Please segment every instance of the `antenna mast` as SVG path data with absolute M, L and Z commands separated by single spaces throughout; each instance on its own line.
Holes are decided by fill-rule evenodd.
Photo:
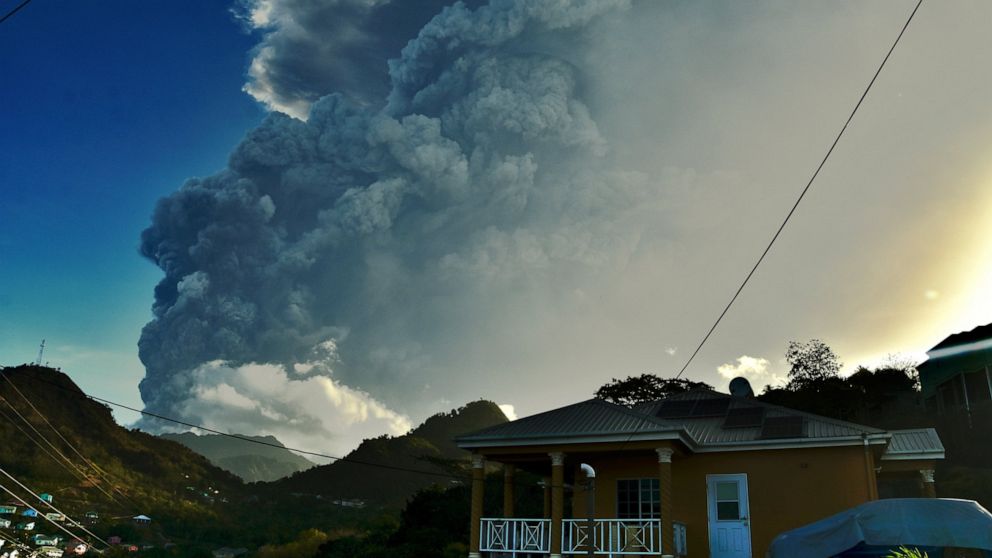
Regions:
M 45 339 L 43 339 L 40 345 L 38 354 L 37 359 L 35 364 L 40 366 L 41 364 L 42 366 L 43 358 L 43 354 L 45 346 Z

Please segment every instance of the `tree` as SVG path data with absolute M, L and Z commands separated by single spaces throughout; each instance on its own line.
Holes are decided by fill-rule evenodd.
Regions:
M 787 389 L 792 390 L 799 390 L 838 376 L 841 366 L 838 356 L 825 343 L 818 339 L 812 339 L 805 343 L 790 341 L 786 355 L 790 368 L 788 375 L 790 380 Z
M 640 403 L 655 401 L 670 395 L 700 388 L 713 390 L 712 386 L 703 382 L 694 381 L 683 378 L 662 378 L 652 374 L 643 374 L 639 376 L 630 376 L 623 380 L 614 378 L 608 383 L 600 387 L 595 393 L 595 397 L 617 404 L 631 407 Z

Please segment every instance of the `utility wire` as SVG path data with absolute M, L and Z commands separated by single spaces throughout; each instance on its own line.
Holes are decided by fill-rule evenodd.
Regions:
M 102 487 L 100 483 L 87 474 L 63 453 L 49 440 L 42 434 L 38 431 L 36 427 L 32 424 L 5 398 L 0 395 L 0 401 L 4 402 L 20 419 L 60 457 L 74 469 L 84 476 L 86 480 L 103 493 L 112 501 L 117 502 L 116 498 Z M 65 465 L 60 462 L 63 467 L 69 469 Z M 32 438 L 35 443 L 39 443 L 38 442 Z
M 3 529 L 0 529 L 0 540 L 3 540 L 7 543 L 14 547 L 19 548 L 26 551 L 29 557 L 34 550 L 34 549 L 20 542 L 15 536 Z
M 63 435 L 31 401 L 28 397 L 25 396 L 7 374 L 0 374 L 17 394 L 68 447 L 103 480 L 115 491 L 123 497 L 127 497 L 125 493 L 118 488 L 112 481 L 105 472 L 100 469 L 96 464 L 87 458 Z
M 76 396 L 88 399 L 134 412 L 157 419 L 251 443 L 329 459 L 335 462 L 349 463 L 359 465 L 450 479 L 461 482 L 467 482 L 472 480 L 470 476 L 447 473 L 364 461 L 275 444 L 238 435 L 228 433 L 193 423 L 139 409 L 86 393 L 79 389 L 71 389 L 63 385 L 36 377 L 24 376 L 28 379 L 46 384 Z M 515 481 L 514 486 L 529 486 L 531 485 Z M 558 487 L 549 483 L 545 486 L 552 488 Z M 571 488 L 566 483 L 562 488 Z
M 828 150 L 790 210 L 758 259 L 723 310 L 684 365 L 675 377 L 676 380 L 681 377 L 727 313 L 769 252 L 800 204 L 842 137 L 896 47 L 924 0 L 919 0 L 907 20 L 856 104 Z
M 0 19 L 0 24 L 1 24 L 14 15 L 23 8 L 27 6 L 32 0 L 24 0 L 24 1 L 4 15 Z
M 1 483 L 0 484 L 0 488 L 14 498 L 24 506 L 36 513 L 38 517 L 47 521 L 56 527 L 69 535 L 74 539 L 79 540 L 83 540 L 85 539 L 70 531 L 59 523 L 47 517 L 32 506 L 22 498 Z
M 79 481 L 85 483 L 90 481 L 77 470 L 67 468 L 56 455 L 52 453 L 49 449 L 42 445 L 36 440 L 6 413 L 0 408 L 0 414 L 6 422 L 13 425 L 20 431 L 22 435 L 33 443 L 59 465 L 66 469 L 68 471 Z
M 44 499 L 38 494 L 22 483 L 2 468 L 0 466 L 0 474 L 2 474 L 15 483 L 23 490 L 29 493 L 41 502 L 56 512 L 60 514 L 76 527 L 80 529 L 95 539 L 108 546 L 111 546 L 106 541 L 91 532 L 85 527 L 80 524 L 67 514 L 59 509 L 51 502 Z
M 323 458 L 336 462 L 349 463 L 386 469 L 463 480 L 467 480 L 466 476 L 453 474 L 364 461 L 296 448 L 263 441 L 225 432 L 193 423 L 143 410 L 69 388 L 40 378 L 24 376 L 31 380 L 47 384 L 72 394 L 134 412 L 160 420 L 251 443 Z

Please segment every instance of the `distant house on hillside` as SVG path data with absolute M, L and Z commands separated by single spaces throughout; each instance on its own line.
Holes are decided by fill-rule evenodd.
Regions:
M 11 520 L 7 519 L 0 519 L 0 528 L 10 528 L 12 523 Z
M 244 548 L 233 548 L 223 547 L 212 552 L 213 558 L 233 558 L 247 554 L 248 550 Z
M 333 504 L 344 507 L 353 508 L 364 508 L 366 504 L 365 500 L 357 499 L 336 499 L 338 500 L 333 500 Z
M 17 513 L 17 506 L 13 505 L 0 505 L 0 515 L 8 515 Z
M 25 509 L 21 514 L 22 516 L 27 517 L 36 517 L 38 516 L 38 512 L 36 510 L 32 509 Z
M 140 525 L 146 525 L 151 523 L 151 518 L 146 515 L 138 515 L 132 518 L 132 521 Z
M 51 521 L 58 522 L 65 521 L 65 516 L 61 513 L 55 512 L 45 513 L 45 518 Z
M 111 545 L 120 545 L 123 539 L 119 536 L 114 535 L 107 538 L 107 542 Z
M 35 522 L 24 522 L 16 525 L 15 529 L 19 530 L 28 531 L 33 531 L 35 527 Z
M 96 523 L 99 519 L 99 514 L 94 511 L 87 511 L 84 516 L 85 520 L 90 523 Z
M 934 430 L 887 431 L 771 405 L 745 395 L 733 396 L 709 390 L 695 390 L 631 408 L 594 399 L 527 417 L 459 437 L 456 444 L 473 453 L 470 558 L 527 554 L 554 557 L 586 553 L 591 542 L 597 555 L 685 555 L 730 558 L 762 557 L 777 534 L 887 495 L 935 497 L 933 473 L 936 461 L 944 458 L 944 449 Z M 515 519 L 515 473 L 518 468 L 544 477 L 544 516 L 540 519 Z M 486 461 L 501 462 L 505 477 L 502 517 L 482 518 Z M 594 532 L 588 533 L 588 517 L 596 518 Z M 571 509 L 565 509 L 566 491 L 571 489 Z M 594 475 L 594 490 L 588 482 Z
M 54 498 L 51 494 L 45 493 L 41 493 L 39 496 L 40 499 L 44 501 L 49 503 L 53 503 Z
M 32 542 L 37 546 L 57 546 L 61 540 L 59 536 L 39 534 L 35 534 L 32 538 Z
M 968 331 L 952 334 L 927 351 L 928 359 L 918 367 L 923 398 L 930 410 L 942 414 L 964 411 L 971 412 L 977 406 L 987 406 L 992 399 L 992 331 L 992 323 Z

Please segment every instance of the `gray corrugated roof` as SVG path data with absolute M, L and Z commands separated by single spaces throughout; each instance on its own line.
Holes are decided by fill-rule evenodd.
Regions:
M 709 390 L 692 390 L 666 399 L 639 405 L 632 409 L 597 399 L 593 399 L 499 425 L 458 438 L 459 443 L 473 443 L 491 441 L 531 440 L 537 438 L 573 438 L 612 435 L 629 435 L 661 433 L 677 434 L 697 446 L 727 446 L 757 443 L 803 443 L 858 438 L 867 435 L 880 442 L 888 436 L 887 431 L 790 409 L 749 398 L 736 397 Z M 659 409 L 665 401 L 694 399 L 730 399 L 730 408 L 758 406 L 765 409 L 765 417 L 804 417 L 804 434 L 802 438 L 768 440 L 761 438 L 761 427 L 747 428 L 723 428 L 724 417 L 698 417 L 663 419 L 656 416 Z
M 657 401 L 636 406 L 634 410 L 646 415 L 654 416 L 665 401 L 701 399 L 730 399 L 730 409 L 745 407 L 764 407 L 766 417 L 800 416 L 804 418 L 805 439 L 824 439 L 848 437 L 859 437 L 863 434 L 885 434 L 884 430 L 812 414 L 767 403 L 751 398 L 736 397 L 705 389 L 696 389 Z M 760 439 L 761 427 L 722 429 L 724 417 L 698 418 L 689 417 L 665 420 L 674 427 L 683 428 L 699 445 L 717 445 L 752 442 Z
M 484 429 L 458 438 L 459 441 L 494 440 L 498 439 L 559 437 L 662 432 L 671 430 L 673 426 L 658 419 L 600 399 L 592 399 Z
M 935 429 L 931 428 L 900 430 L 891 431 L 892 439 L 883 457 L 896 457 L 902 455 L 938 454 L 944 454 L 944 447 Z

